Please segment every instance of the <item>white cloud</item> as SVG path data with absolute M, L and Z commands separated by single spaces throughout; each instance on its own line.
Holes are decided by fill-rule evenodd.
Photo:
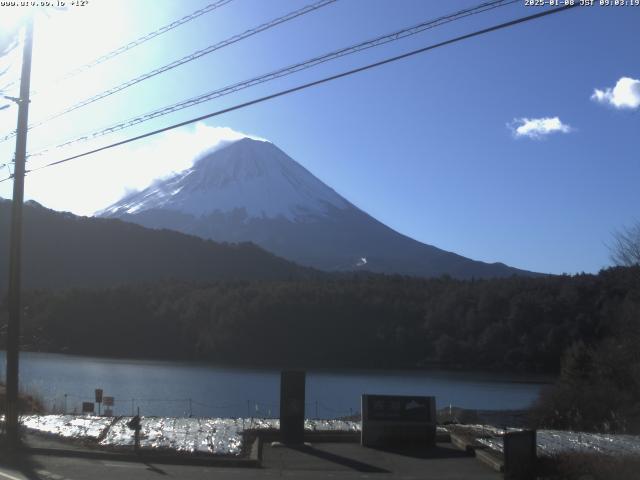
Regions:
M 114 153 L 105 153 L 104 157 L 109 157 L 116 164 L 113 168 L 117 168 L 119 163 L 127 169 L 127 177 L 120 176 L 118 183 L 123 191 L 139 190 L 147 187 L 154 181 L 164 178 L 191 167 L 197 158 L 206 153 L 212 152 L 230 142 L 239 140 L 247 137 L 262 140 L 263 139 L 225 127 L 218 127 L 208 126 L 203 123 L 197 123 L 194 128 L 171 130 L 153 138 L 150 142 L 139 144 L 133 143 L 129 148 L 122 152 L 117 151 L 118 160 L 114 159 Z
M 542 138 L 547 135 L 558 132 L 563 133 L 570 133 L 573 129 L 569 125 L 565 124 L 557 117 L 546 117 L 542 118 L 532 118 L 534 119 L 524 118 L 515 119 L 508 126 L 516 137 Z
M 247 137 L 259 140 L 264 139 L 223 127 L 208 126 L 203 123 L 199 123 L 194 126 L 166 132 L 151 138 L 146 143 L 133 143 L 111 149 L 38 172 L 34 172 L 28 175 L 25 185 L 27 198 L 33 199 L 52 209 L 69 211 L 82 215 L 89 215 L 108 206 L 132 191 L 144 189 L 157 180 L 191 167 L 194 161 L 203 154 L 214 150 L 230 142 Z M 80 145 L 78 149 L 87 149 L 86 145 Z M 76 152 L 64 151 L 65 156 Z
M 604 90 L 594 89 L 591 99 L 597 102 L 610 105 L 618 109 L 634 109 L 640 107 L 640 80 L 627 77 L 621 77 L 613 88 L 607 88 Z

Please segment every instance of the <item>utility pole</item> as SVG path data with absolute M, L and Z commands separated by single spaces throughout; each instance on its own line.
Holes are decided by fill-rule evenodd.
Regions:
M 28 117 L 31 65 L 33 37 L 33 16 L 29 15 L 25 28 L 20 91 L 20 95 L 17 101 L 19 109 L 18 114 L 14 172 L 11 225 L 9 259 L 10 257 L 8 300 L 9 319 L 7 333 L 6 372 L 6 425 L 7 443 L 10 448 L 18 447 L 19 440 L 19 350 L 21 307 L 21 254 L 22 232 L 22 213 L 24 197 L 24 184 L 28 122 Z

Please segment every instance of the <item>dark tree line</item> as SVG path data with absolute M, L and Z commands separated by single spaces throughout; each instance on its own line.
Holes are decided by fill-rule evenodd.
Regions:
M 532 412 L 535 423 L 541 426 L 582 431 L 629 433 L 640 434 L 640 290 L 632 279 L 633 289 L 628 291 L 623 301 L 611 307 L 611 325 L 606 336 L 598 342 L 579 341 L 571 345 L 563 354 L 559 378 L 553 386 L 543 391 Z M 626 270 L 638 276 L 639 267 Z M 619 285 L 614 289 L 612 284 L 613 293 L 620 294 Z
M 260 280 L 301 279 L 323 275 L 309 268 L 301 267 L 267 252 L 251 243 L 228 244 L 214 242 L 168 230 L 152 230 L 118 220 L 82 217 L 47 209 L 33 202 L 26 202 L 24 212 L 22 280 L 26 288 L 40 288 L 53 289 L 75 287 L 105 288 L 111 286 L 139 282 L 149 282 L 164 279 L 179 279 L 185 281 L 239 280 L 244 279 Z M 4 253 L 9 251 L 10 211 L 11 202 L 0 199 L 0 258 L 0 293 L 7 289 L 9 257 Z
M 23 343 L 26 349 L 94 355 L 201 360 L 235 364 L 332 367 L 419 367 L 435 365 L 451 368 L 489 368 L 527 371 L 560 372 L 562 354 L 574 345 L 583 345 L 591 351 L 640 320 L 640 267 L 606 269 L 597 275 L 557 276 L 469 281 L 448 278 L 428 279 L 378 275 L 342 275 L 313 280 L 216 282 L 207 285 L 178 282 L 123 286 L 97 290 L 83 289 L 28 291 L 24 302 Z M 6 313 L 0 320 L 6 323 Z

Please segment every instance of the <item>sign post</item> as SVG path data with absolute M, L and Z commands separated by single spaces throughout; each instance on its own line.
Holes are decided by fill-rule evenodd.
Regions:
M 101 389 L 95 389 L 95 401 L 98 405 L 98 413 L 99 417 L 101 413 L 101 405 L 103 397 L 103 390 Z
M 104 396 L 103 399 L 103 404 L 105 405 L 105 409 L 104 414 L 109 417 L 113 415 L 114 397 L 112 396 Z

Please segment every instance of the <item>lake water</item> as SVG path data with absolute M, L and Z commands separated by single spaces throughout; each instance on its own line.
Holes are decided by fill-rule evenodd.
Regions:
M 105 396 L 115 397 L 114 415 L 129 415 L 139 408 L 142 415 L 241 417 L 277 417 L 279 413 L 279 371 L 272 369 L 254 369 L 222 367 L 198 363 L 128 360 L 84 357 L 68 355 L 25 352 L 20 355 L 20 383 L 22 391 L 36 394 L 44 400 L 46 407 L 62 412 L 66 405 L 66 412 L 80 411 L 82 401 L 94 401 L 94 388 L 103 388 Z M 470 372 L 422 371 L 307 371 L 306 417 L 333 418 L 360 411 L 360 397 L 361 393 L 424 395 L 435 395 L 437 408 L 451 405 L 474 409 L 525 409 L 536 398 L 541 387 L 550 380 L 543 377 Z M 0 352 L 1 378 L 6 370 L 5 352 Z

